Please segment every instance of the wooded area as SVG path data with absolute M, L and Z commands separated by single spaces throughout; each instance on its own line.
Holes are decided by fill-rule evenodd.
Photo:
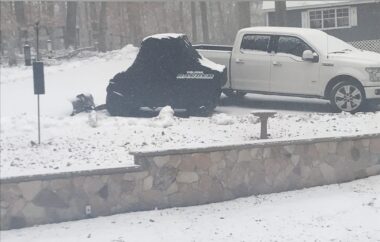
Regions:
M 100 51 L 105 51 L 120 48 L 128 44 L 139 45 L 143 37 L 151 34 L 169 32 L 186 33 L 190 39 L 194 43 L 232 44 L 236 33 L 239 28 L 251 26 L 265 25 L 265 16 L 261 9 L 262 1 L 253 1 L 237 2 L 233 1 L 217 2 L 202 1 L 164 2 L 77 2 L 18 1 L 14 2 L 0 2 L 1 12 L 0 47 L 1 55 L 10 57 L 14 55 L 22 54 L 24 44 L 28 43 L 35 48 L 35 22 L 40 21 L 40 49 L 47 49 L 49 39 L 53 50 L 72 49 L 93 46 Z

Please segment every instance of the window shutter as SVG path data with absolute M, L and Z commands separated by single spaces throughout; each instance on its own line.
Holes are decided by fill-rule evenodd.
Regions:
M 309 28 L 309 16 L 308 11 L 304 11 L 301 13 L 302 17 L 302 28 Z
M 352 26 L 356 26 L 358 25 L 357 16 L 357 7 L 351 7 L 350 10 L 350 25 Z

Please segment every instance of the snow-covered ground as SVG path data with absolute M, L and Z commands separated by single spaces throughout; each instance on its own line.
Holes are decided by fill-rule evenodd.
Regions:
M 158 113 L 143 112 L 140 117 L 126 118 L 109 116 L 105 110 L 97 113 L 97 123 L 85 113 L 71 117 L 72 106 L 69 100 L 81 93 L 92 93 L 96 104 L 104 104 L 108 81 L 117 73 L 128 68 L 137 54 L 137 49 L 131 46 L 127 46 L 121 50 L 84 58 L 77 58 L 45 67 L 46 94 L 41 96 L 42 130 L 42 142 L 40 146 L 35 145 L 37 137 L 36 97 L 33 93 L 32 71 L 30 67 L 1 67 L 1 132 L 0 142 L 1 148 L 0 177 L 26 175 L 133 165 L 133 157 L 129 155 L 129 150 L 146 149 L 157 149 L 191 147 L 200 147 L 251 142 L 259 138 L 260 125 L 250 112 L 259 109 L 278 109 L 278 114 L 269 121 L 269 132 L 272 139 L 279 139 L 358 134 L 380 132 L 380 112 L 364 113 L 353 115 L 347 113 L 337 114 L 326 113 L 323 101 L 309 100 L 306 104 L 300 99 L 285 98 L 276 104 L 268 97 L 257 95 L 250 95 L 241 102 L 241 106 L 226 99 L 221 100 L 226 105 L 218 108 L 211 118 L 184 118 L 173 116 L 169 108 L 161 116 L 155 117 Z M 284 109 L 284 102 L 295 108 Z
M 161 241 L 166 242 L 185 241 L 219 241 L 247 241 L 358 241 L 362 242 L 369 241 L 380 241 L 380 175 L 348 183 L 325 186 L 295 191 L 242 198 L 231 201 L 200 206 L 131 213 L 80 221 L 38 226 L 30 228 L 0 232 L 1 242 L 22 242 L 26 241 L 35 242 L 72 242 L 76 241 L 105 242 Z

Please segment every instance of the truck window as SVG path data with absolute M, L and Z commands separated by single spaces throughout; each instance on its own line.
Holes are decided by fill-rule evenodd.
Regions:
M 270 36 L 268 35 L 245 35 L 242 40 L 241 47 L 240 49 L 242 50 L 255 51 L 267 52 L 269 48 L 270 40 Z
M 304 41 L 296 37 L 288 36 L 280 36 L 278 39 L 277 49 L 276 53 L 284 53 L 294 55 L 300 57 L 302 57 L 302 55 L 305 50 L 309 50 L 313 51 Z

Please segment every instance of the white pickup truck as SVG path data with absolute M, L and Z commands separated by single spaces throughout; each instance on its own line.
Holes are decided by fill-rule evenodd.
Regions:
M 241 97 L 248 93 L 256 93 L 319 98 L 330 100 L 331 105 L 335 111 L 358 112 L 370 101 L 380 101 L 380 54 L 357 49 L 343 41 L 327 34 L 320 30 L 300 28 L 274 27 L 253 27 L 242 29 L 238 32 L 233 46 L 201 45 L 194 46 L 203 56 L 217 63 L 222 64 L 228 67 L 228 82 L 223 88 L 223 93 L 230 97 Z

